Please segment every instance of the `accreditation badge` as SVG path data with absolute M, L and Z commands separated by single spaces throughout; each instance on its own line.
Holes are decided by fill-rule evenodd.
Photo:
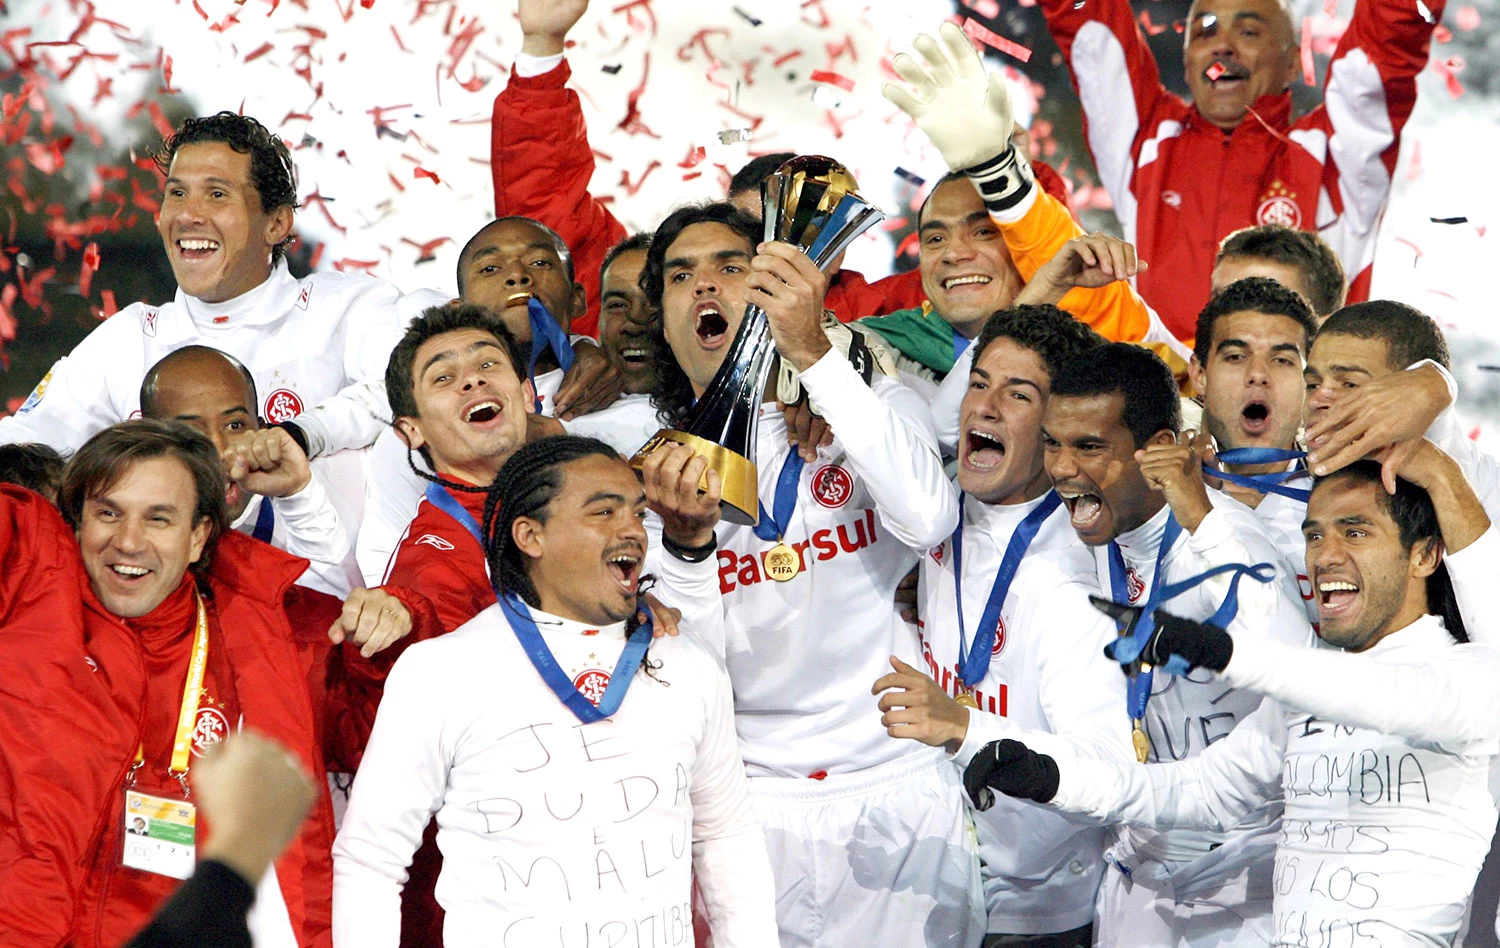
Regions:
M 124 830 L 123 863 L 125 867 L 185 880 L 193 873 L 196 860 L 196 806 L 185 800 L 163 798 L 127 789 L 124 793 Z

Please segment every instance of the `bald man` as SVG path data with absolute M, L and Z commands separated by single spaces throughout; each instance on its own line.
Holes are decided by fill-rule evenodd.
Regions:
M 342 597 L 361 584 L 354 556 L 354 531 L 363 497 L 361 452 L 342 452 L 311 462 L 287 431 L 278 427 L 264 427 L 256 412 L 257 394 L 253 378 L 245 366 L 232 356 L 210 347 L 193 345 L 174 351 L 148 369 L 139 396 L 143 417 L 182 421 L 208 436 L 224 460 L 229 517 L 233 528 L 310 561 L 311 565 L 298 582 L 310 588 Z M 345 504 L 335 503 L 334 486 Z

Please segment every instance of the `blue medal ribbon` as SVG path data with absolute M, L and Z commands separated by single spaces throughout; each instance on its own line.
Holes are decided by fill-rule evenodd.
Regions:
M 778 476 L 772 514 L 768 513 L 763 504 L 759 504 L 758 519 L 753 529 L 758 538 L 771 542 L 781 542 L 795 508 L 804 462 L 796 448 L 792 446 Z
M 956 363 L 967 350 L 973 341 L 959 332 L 955 327 L 953 333 L 954 363 Z
M 1298 467 L 1288 471 L 1251 475 L 1245 475 L 1223 470 L 1209 471 L 1210 476 L 1262 493 L 1275 493 L 1306 503 L 1311 490 L 1288 487 L 1282 482 L 1307 474 L 1305 467 Z M 1249 447 L 1217 452 L 1216 457 L 1220 464 L 1258 464 L 1281 463 L 1305 459 L 1307 452 L 1284 449 Z
M 527 374 L 535 390 L 535 366 L 542 352 L 550 347 L 560 368 L 565 372 L 571 368 L 575 359 L 570 339 L 542 302 L 532 295 L 527 302 L 532 341 Z M 540 412 L 540 398 L 536 398 L 536 409 Z
M 270 544 L 274 533 L 275 518 L 271 498 L 262 496 L 256 522 L 252 535 L 255 539 Z
M 559 699 L 585 725 L 608 719 L 619 709 L 652 640 L 653 628 L 649 613 L 645 622 L 630 635 L 597 707 L 580 693 L 562 670 L 543 639 L 527 605 L 513 593 L 497 591 L 500 604 L 513 632 L 541 677 Z
M 1001 611 L 1009 589 L 1021 562 L 1043 524 L 1061 504 L 1061 498 L 1055 491 L 1049 491 L 1038 506 L 1025 517 L 1012 534 L 1001 560 L 971 647 L 966 649 L 966 637 L 963 600 L 962 541 L 964 525 L 962 515 L 964 496 L 960 495 L 960 521 L 952 536 L 956 599 L 959 634 L 959 650 L 958 665 L 961 680 L 966 687 L 972 688 L 982 681 L 989 668 Z
M 448 490 L 438 483 L 429 482 L 425 491 L 426 499 L 447 514 L 466 530 L 479 544 L 482 550 L 485 546 L 480 526 L 471 515 Z
M 1245 575 L 1261 583 L 1271 582 L 1275 576 L 1274 566 L 1266 562 L 1249 566 L 1241 564 L 1225 564 L 1175 583 L 1163 583 L 1165 559 L 1182 532 L 1174 514 L 1169 513 L 1158 550 L 1151 590 L 1131 635 L 1112 643 L 1111 658 L 1123 665 L 1136 662 L 1155 630 L 1155 610 L 1164 603 L 1193 589 L 1208 579 L 1228 573 L 1233 573 L 1226 596 L 1207 623 L 1226 629 L 1236 616 L 1238 608 L 1238 583 Z M 1151 671 L 1143 670 L 1129 678 L 1127 693 L 1127 709 L 1132 720 L 1142 719 L 1150 698 L 1153 675 Z M 1125 564 L 1118 543 L 1111 541 L 1109 548 L 1110 580 L 1115 601 L 1123 605 L 1130 604 Z M 1174 654 L 1162 668 L 1170 675 L 1185 675 L 1189 669 L 1185 661 Z

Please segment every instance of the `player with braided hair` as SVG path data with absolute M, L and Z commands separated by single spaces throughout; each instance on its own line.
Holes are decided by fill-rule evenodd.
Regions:
M 650 620 L 635 625 L 648 540 L 644 520 L 649 494 L 620 455 L 598 440 L 563 435 L 522 446 L 501 467 L 485 507 L 489 562 L 499 600 L 454 632 L 409 648 L 391 674 L 335 851 L 335 945 L 395 946 L 403 880 L 429 814 L 436 812 L 445 854 L 439 889 L 447 914 L 441 942 L 449 946 L 617 941 L 635 931 L 634 943 L 683 942 L 692 928 L 691 887 L 696 881 L 716 944 L 724 948 L 772 948 L 777 944 L 772 874 L 738 748 L 730 682 L 722 663 L 692 635 L 653 637 Z M 715 561 L 706 555 L 696 562 L 706 618 L 722 622 Z M 697 472 L 690 467 L 685 489 L 696 494 Z

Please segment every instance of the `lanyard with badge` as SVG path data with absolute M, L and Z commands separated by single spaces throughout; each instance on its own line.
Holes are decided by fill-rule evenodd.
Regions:
M 596 704 L 581 693 L 560 666 L 543 638 L 525 602 L 511 592 L 496 591 L 500 605 L 513 632 L 540 676 L 562 703 L 585 725 L 608 719 L 619 709 L 653 638 L 653 625 L 648 611 L 646 620 L 630 635 L 605 688 Z
M 763 504 L 759 504 L 759 518 L 753 529 L 756 536 L 764 541 L 775 541 L 775 545 L 763 555 L 767 576 L 778 582 L 786 582 L 796 577 L 802 570 L 801 555 L 783 540 L 795 508 L 804 462 L 796 448 L 792 446 L 778 476 L 772 510 L 769 514 Z
M 182 790 L 182 799 L 152 796 L 133 789 L 136 773 L 145 764 L 144 747 L 140 745 L 124 785 L 124 845 L 122 859 L 125 867 L 182 879 L 192 874 L 196 857 L 196 806 L 190 802 L 191 793 L 187 779 L 198 710 L 208 658 L 209 636 L 207 613 L 202 597 L 195 590 L 196 622 L 190 657 L 172 749 L 168 774 L 178 780 Z
M 1133 607 L 1123 555 L 1116 541 L 1109 543 L 1109 567 L 1114 609 L 1104 610 L 1121 623 L 1120 636 L 1107 650 L 1112 659 L 1128 667 L 1127 709 L 1132 725 L 1132 742 L 1138 762 L 1146 763 L 1150 752 L 1150 742 L 1143 725 L 1145 712 L 1152 692 L 1153 669 L 1150 663 L 1140 660 L 1140 654 L 1154 631 L 1156 608 L 1219 574 L 1233 573 L 1227 595 L 1207 623 L 1226 629 L 1238 612 L 1238 582 L 1246 575 L 1263 584 L 1275 578 L 1275 569 L 1269 562 L 1246 566 L 1242 564 L 1224 564 L 1175 583 L 1164 583 L 1166 558 L 1183 530 L 1169 510 L 1157 553 L 1150 594 L 1142 606 Z M 1173 664 L 1179 660 L 1176 656 L 1162 667 L 1170 675 L 1184 675 L 1189 669 Z
M 1044 523 L 1061 504 L 1061 497 L 1054 491 L 1049 491 L 1036 508 L 1026 515 L 1010 538 L 999 566 L 972 643 L 966 646 L 966 637 L 963 602 L 962 540 L 964 526 L 962 514 L 965 497 L 959 494 L 960 521 L 952 536 L 959 651 L 957 668 L 962 692 L 955 700 L 960 706 L 971 708 L 979 707 L 972 691 L 987 674 L 997 638 L 1001 611 L 1016 573 L 1031 544 Z

